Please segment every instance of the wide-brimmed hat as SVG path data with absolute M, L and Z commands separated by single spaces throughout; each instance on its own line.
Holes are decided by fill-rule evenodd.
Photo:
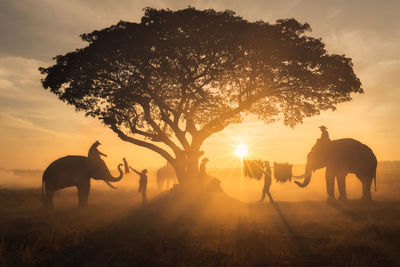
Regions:
M 319 127 L 321 130 L 328 129 L 328 128 L 322 125 L 322 126 Z
M 210 160 L 207 158 L 205 158 L 201 161 L 204 162 L 208 162 Z

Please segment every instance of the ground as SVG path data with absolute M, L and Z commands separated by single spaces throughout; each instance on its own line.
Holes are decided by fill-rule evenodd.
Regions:
M 209 193 L 198 196 L 191 195 L 183 199 L 178 195 L 167 192 L 161 193 L 150 191 L 150 202 L 143 207 L 136 187 L 114 190 L 94 186 L 87 208 L 77 208 L 76 189 L 71 189 L 58 192 L 56 198 L 56 211 L 50 212 L 42 209 L 40 201 L 40 188 L 0 188 L 0 266 L 196 266 L 400 266 L 400 201 L 396 199 L 398 192 L 388 193 L 391 188 L 397 188 L 398 169 L 388 170 L 378 175 L 378 192 L 373 194 L 375 201 L 367 204 L 354 198 L 346 202 L 326 202 L 324 189 L 310 187 L 323 197 L 319 200 L 284 201 L 290 197 L 283 193 L 279 196 L 280 189 L 273 190 L 278 201 L 274 203 L 239 200 L 235 197 L 219 193 Z M 259 197 L 258 191 L 254 199 Z
M 1 189 L 0 194 L 1 198 L 0 237 L 0 265 L 17 266 L 29 265 L 50 266 L 149 266 L 153 265 L 188 266 L 194 265 L 209 266 L 219 265 L 230 266 L 400 266 L 400 257 L 398 250 L 400 243 L 400 202 L 374 202 L 368 205 L 354 199 L 346 203 L 330 203 L 322 201 L 262 203 L 246 204 L 218 193 L 208 194 L 201 202 L 192 200 L 180 201 L 167 193 L 153 199 L 147 206 L 141 206 L 139 199 L 126 192 L 114 199 L 104 197 L 105 192 L 93 192 L 93 196 L 103 199 L 83 209 L 77 209 L 71 204 L 76 200 L 75 192 L 71 191 L 64 193 L 64 201 L 54 213 L 42 210 L 38 201 L 40 191 L 32 189 L 17 190 Z M 121 197 L 131 198 L 134 205 L 128 205 L 119 201 Z

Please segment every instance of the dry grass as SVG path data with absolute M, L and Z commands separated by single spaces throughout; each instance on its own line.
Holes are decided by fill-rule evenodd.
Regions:
M 319 190 L 313 197 L 320 199 L 287 202 L 282 199 L 293 192 L 287 192 L 275 185 L 276 203 L 245 203 L 217 193 L 198 196 L 190 195 L 182 199 L 175 195 L 150 192 L 151 202 L 142 208 L 136 187 L 125 190 L 93 190 L 88 208 L 78 209 L 75 189 L 62 191 L 57 194 L 55 212 L 47 212 L 40 207 L 40 189 L 0 189 L 0 266 L 152 266 L 156 265 L 173 266 L 360 266 L 400 266 L 400 257 L 398 250 L 400 243 L 400 204 L 397 193 L 383 195 L 385 191 L 398 186 L 399 168 L 378 172 L 378 194 L 374 195 L 378 200 L 367 205 L 358 200 L 351 200 L 346 203 L 338 202 L 326 203 L 324 190 L 318 187 L 311 190 Z M 254 193 L 251 189 L 246 193 L 251 196 L 240 195 L 240 189 L 229 188 L 227 181 L 223 181 L 230 194 L 243 198 L 252 199 Z M 300 198 L 304 191 L 295 194 L 293 198 Z M 312 183 L 318 183 L 318 177 L 313 177 Z

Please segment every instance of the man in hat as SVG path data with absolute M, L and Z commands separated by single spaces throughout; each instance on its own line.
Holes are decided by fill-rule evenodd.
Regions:
M 206 165 L 209 160 L 208 158 L 204 158 L 201 163 L 200 165 L 199 176 L 200 180 L 204 181 L 206 177 L 207 173 L 206 175 Z
M 327 142 L 330 141 L 329 134 L 327 131 L 327 127 L 323 126 L 321 126 L 319 127 L 322 133 L 321 134 L 321 141 Z
M 97 148 L 101 143 L 99 141 L 95 141 L 90 148 L 88 152 L 88 157 L 91 159 L 97 160 L 101 159 L 100 155 L 107 157 L 107 155 L 99 151 Z
M 141 191 L 142 195 L 142 204 L 144 205 L 147 201 L 147 169 L 145 169 L 140 172 L 139 172 L 131 167 L 129 165 L 129 168 L 140 176 L 139 183 L 139 188 L 138 192 L 140 193 Z

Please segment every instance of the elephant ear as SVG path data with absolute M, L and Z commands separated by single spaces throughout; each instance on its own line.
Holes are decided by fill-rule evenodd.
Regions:
M 90 163 L 90 167 L 92 171 L 91 173 L 91 177 L 98 180 L 102 180 L 108 177 L 109 171 L 105 163 L 102 159 L 98 159 L 92 160 L 94 159 L 89 159 Z
M 318 154 L 322 152 L 320 151 L 324 151 L 328 144 L 328 143 L 320 138 L 318 138 L 314 146 L 312 147 L 311 152 L 311 153 L 315 153 Z

